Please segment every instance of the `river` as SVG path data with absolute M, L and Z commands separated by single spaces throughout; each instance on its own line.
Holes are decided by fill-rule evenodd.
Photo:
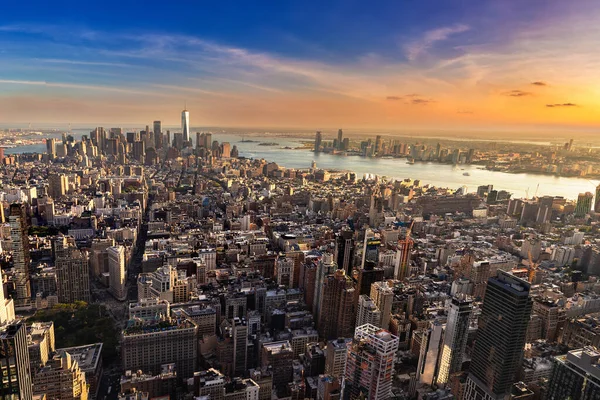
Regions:
M 242 135 L 213 133 L 213 140 L 225 141 L 237 146 L 241 156 L 252 158 L 263 158 L 289 168 L 309 168 L 313 160 L 317 162 L 317 167 L 321 168 L 354 171 L 360 178 L 365 174 L 374 174 L 399 179 L 409 178 L 421 180 L 422 184 L 427 184 L 441 187 L 458 188 L 465 185 L 470 193 L 476 191 L 478 186 L 492 184 L 496 190 L 506 190 L 513 193 L 513 197 L 525 197 L 528 190 L 529 198 L 536 194 L 540 195 L 562 196 L 569 199 L 576 199 L 579 192 L 594 191 L 598 182 L 582 178 L 560 177 L 537 174 L 514 174 L 484 170 L 475 165 L 452 165 L 424 162 L 416 162 L 410 166 L 405 159 L 388 159 L 333 155 L 313 152 L 309 150 L 287 150 L 280 147 L 299 147 L 302 139 L 249 136 L 244 137 L 254 142 L 241 142 Z M 6 154 L 29 152 L 45 152 L 45 144 L 39 144 L 6 149 Z M 259 146 L 259 142 L 277 142 L 279 146 Z M 82 134 L 88 134 L 88 131 L 74 131 L 73 136 L 79 140 Z M 462 175 L 467 172 L 469 176 Z M 54 136 L 60 138 L 60 134 Z

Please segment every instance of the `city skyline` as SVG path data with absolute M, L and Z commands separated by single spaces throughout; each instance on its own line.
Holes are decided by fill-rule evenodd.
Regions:
M 596 115 L 598 84 L 594 74 L 600 61 L 592 50 L 597 48 L 600 6 L 589 0 L 572 4 L 556 1 L 519 3 L 486 1 L 441 7 L 431 2 L 401 6 L 390 2 L 375 8 L 357 3 L 259 6 L 229 8 L 223 5 L 190 6 L 184 14 L 179 7 L 116 8 L 112 6 L 71 9 L 42 5 L 25 10 L 9 5 L 0 29 L 0 89 L 0 123 L 65 123 L 83 124 L 109 120 L 121 124 L 160 120 L 166 125 L 178 125 L 177 114 L 184 100 L 194 116 L 193 126 L 252 126 L 319 128 L 458 130 L 592 130 L 600 126 L 600 117 Z

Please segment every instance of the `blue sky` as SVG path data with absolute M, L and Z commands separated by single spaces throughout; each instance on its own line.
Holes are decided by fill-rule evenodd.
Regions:
M 596 54 L 600 29 L 600 5 L 590 0 L 571 2 L 554 0 L 372 1 L 285 2 L 197 1 L 11 2 L 3 5 L 0 23 L 0 122 L 95 122 L 142 123 L 156 118 L 175 123 L 184 100 L 192 113 L 193 125 L 321 127 L 337 126 L 434 128 L 439 127 L 538 126 L 600 126 L 600 121 L 592 113 L 594 99 L 600 89 L 594 74 L 600 63 Z

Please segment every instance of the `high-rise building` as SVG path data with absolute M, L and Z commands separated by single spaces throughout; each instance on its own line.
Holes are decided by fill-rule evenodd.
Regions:
M 348 338 L 339 338 L 327 342 L 327 345 L 325 351 L 325 373 L 336 377 L 341 378 L 344 374 L 347 356 L 347 349 L 352 339 Z
M 109 272 L 109 291 L 118 301 L 124 301 L 127 297 L 127 290 L 125 285 L 126 281 L 125 256 L 125 247 L 118 245 L 107 248 Z
M 382 148 L 382 137 L 381 135 L 377 135 L 376 137 L 375 146 L 375 152 L 376 154 L 380 152 L 381 152 Z
M 54 199 L 58 199 L 66 194 L 68 189 L 68 177 L 64 174 L 52 174 L 48 176 L 48 195 Z
M 314 151 L 317 152 L 321 151 L 322 141 L 322 135 L 320 131 L 317 131 L 315 137 L 314 147 Z
M 440 357 L 444 335 L 444 322 L 439 318 L 429 322 L 429 328 L 420 332 L 421 336 L 420 351 L 416 377 L 422 384 L 429 385 L 435 384 L 438 371 Z
M 410 257 L 414 242 L 410 237 L 406 237 L 398 241 L 397 248 L 397 252 L 395 261 L 394 278 L 398 280 L 403 280 L 410 276 Z
M 181 118 L 181 125 L 183 136 L 183 141 L 186 142 L 190 140 L 190 127 L 189 112 L 187 108 L 182 111 Z
M 379 253 L 379 248 L 381 244 L 380 238 L 376 235 L 374 231 L 370 229 L 366 229 L 364 238 L 363 247 L 361 267 L 364 268 L 366 262 L 370 261 L 376 264 L 378 263 Z
M 345 374 L 344 397 L 351 400 L 359 399 L 372 400 L 387 399 L 392 397 L 392 385 L 395 354 L 399 345 L 399 339 L 388 331 L 369 324 L 357 327 L 352 343 L 348 347 Z
M 370 295 L 371 291 L 371 285 L 376 282 L 384 280 L 384 270 L 381 268 L 375 267 L 375 263 L 371 261 L 367 261 L 364 266 L 358 270 L 357 285 L 357 295 Z
M 595 347 L 587 347 L 585 348 L 569 351 L 566 355 L 562 355 L 554 357 L 554 365 L 551 376 L 549 381 L 546 399 L 551 400 L 576 399 L 581 400 L 591 400 L 600 398 L 600 375 L 599 371 L 600 363 L 600 353 Z
M 15 320 L 14 302 L 13 299 L 6 299 L 4 292 L 4 286 L 0 284 L 0 326 L 3 326 Z M 0 282 L 3 282 L 2 273 L 0 269 Z
M 379 282 L 376 282 L 371 285 L 370 297 L 381 312 L 381 327 L 388 330 L 390 321 L 392 306 L 394 296 L 393 291 L 384 280 Z
M 25 323 L 21 322 L 17 322 L 4 327 L 0 332 L 0 366 L 2 370 L 2 382 L 0 385 L 0 398 L 4 399 L 27 400 L 32 400 L 33 396 L 31 375 L 32 375 L 29 358 L 27 338 L 27 329 Z
M 600 186 L 599 184 L 596 188 L 595 193 L 595 201 L 594 210 L 596 213 L 600 213 Z
M 584 217 L 589 214 L 592 209 L 593 201 L 593 195 L 590 191 L 585 193 L 579 193 L 574 215 L 577 217 Z
M 262 360 L 262 367 L 266 367 L 271 366 L 273 373 L 273 386 L 279 389 L 283 387 L 293 380 L 293 363 L 294 355 L 293 350 L 289 341 L 280 341 L 263 344 L 261 360 Z
M 368 323 L 377 327 L 381 327 L 381 311 L 377 307 L 375 303 L 366 295 L 360 295 L 358 302 L 358 308 L 356 320 L 356 327 L 361 326 Z
M 526 333 L 532 309 L 532 300 L 530 296 L 530 284 L 526 281 L 503 271 L 498 271 L 498 275 L 489 279 L 486 289 L 476 340 L 473 351 L 466 391 L 465 399 L 469 400 L 492 399 L 501 398 L 509 393 L 521 360 L 526 339 Z
M 444 385 L 448 383 L 451 375 L 461 370 L 463 355 L 467 343 L 469 323 L 472 311 L 472 300 L 463 295 L 459 295 L 452 298 L 448 315 L 439 370 L 437 377 L 437 385 Z
M 334 256 L 339 268 L 344 270 L 347 274 L 351 276 L 353 267 L 354 255 L 355 248 L 354 243 L 354 233 L 350 230 L 343 230 L 337 234 L 335 244 L 335 251 Z
M 234 376 L 243 376 L 247 369 L 247 359 L 248 337 L 248 327 L 245 319 L 235 318 L 232 322 L 232 334 L 234 358 L 233 365 L 234 363 Z
M 76 301 L 81 301 L 90 302 L 90 296 L 89 259 L 87 252 L 80 251 L 74 248 L 70 248 L 68 252 L 63 256 L 57 258 L 55 262 L 56 268 L 58 299 L 60 303 L 73 303 Z
M 47 154 L 52 161 L 56 156 L 56 150 L 55 146 L 56 142 L 54 138 L 49 138 L 47 139 L 46 140 L 46 144 Z
M 342 129 L 339 129 L 337 135 L 337 140 L 338 150 L 343 150 L 343 133 Z
M 322 287 L 321 304 L 318 316 L 318 329 L 320 337 L 327 339 L 332 339 L 340 337 L 350 337 L 353 331 L 356 314 L 354 301 L 355 291 L 353 280 L 343 270 L 339 269 L 333 274 L 327 275 L 324 280 Z
M 163 138 L 162 137 L 162 130 L 161 121 L 154 121 L 153 124 L 154 141 L 154 145 L 155 149 L 158 149 L 162 147 Z
M 15 203 L 10 205 L 10 213 L 9 217 L 11 237 L 13 263 L 15 271 L 16 283 L 16 295 L 15 306 L 23 306 L 29 304 L 31 298 L 30 275 L 31 271 L 29 247 L 28 227 L 25 204 Z
M 33 382 L 34 394 L 39 395 L 45 394 L 49 399 L 82 400 L 87 400 L 89 391 L 85 377 L 85 373 L 81 370 L 77 361 L 73 359 L 71 355 L 65 351 L 61 351 L 56 353 L 48 363 L 35 372 Z
M 330 253 L 325 253 L 318 262 L 318 266 L 316 272 L 315 282 L 314 287 L 314 295 L 312 309 L 313 314 L 317 319 L 320 314 L 321 305 L 322 305 L 323 284 L 325 277 L 333 273 L 337 268 L 337 264 L 334 262 L 333 257 Z

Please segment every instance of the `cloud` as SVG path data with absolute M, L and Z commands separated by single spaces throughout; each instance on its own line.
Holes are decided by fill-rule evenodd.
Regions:
M 419 94 L 414 93 L 401 96 L 387 96 L 385 100 L 392 101 L 399 101 L 404 100 L 404 104 L 415 105 L 427 105 L 436 102 L 432 99 L 422 98 Z
M 446 40 L 451 36 L 460 33 L 468 31 L 470 27 L 463 24 L 457 24 L 452 26 L 444 27 L 432 30 L 426 32 L 421 39 L 412 42 L 405 46 L 406 57 L 411 61 L 415 60 L 438 42 Z
M 548 104 L 545 106 L 549 108 L 566 107 L 579 107 L 579 105 L 572 103 L 557 103 L 553 104 Z
M 503 94 L 504 96 L 515 97 L 519 97 L 532 96 L 533 94 L 534 93 L 518 90 L 511 90 L 513 91 L 505 92 Z
M 545 82 L 541 81 L 535 81 L 531 83 L 531 85 L 540 86 L 547 86 L 549 85 Z
M 413 98 L 407 103 L 414 105 L 427 105 L 435 102 L 435 101 L 431 99 L 417 98 Z
M 82 84 L 59 82 L 36 81 L 32 80 L 16 80 L 0 79 L 0 84 L 17 85 L 40 86 L 70 89 L 90 91 L 100 91 L 113 92 L 127 94 L 137 94 L 167 97 L 173 97 L 173 95 L 171 94 L 159 92 L 153 92 L 132 88 L 128 88 L 109 86 Z

